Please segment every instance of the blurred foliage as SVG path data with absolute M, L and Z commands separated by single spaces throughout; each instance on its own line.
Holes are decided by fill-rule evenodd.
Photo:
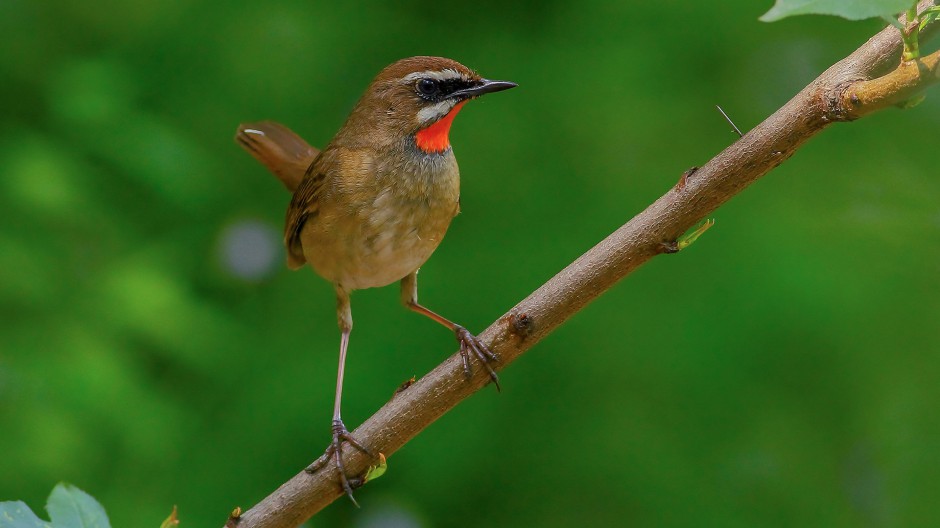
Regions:
M 775 4 L 768 12 L 761 16 L 761 20 L 769 22 L 796 15 L 813 14 L 822 14 L 840 16 L 852 20 L 858 20 L 875 17 L 884 18 L 893 17 L 912 8 L 916 8 L 917 0 L 779 0 L 775 0 Z
M 219 526 L 236 504 L 248 508 L 319 455 L 327 445 L 338 341 L 331 287 L 309 271 L 286 272 L 278 239 L 288 197 L 279 184 L 231 141 L 238 122 L 270 118 L 286 123 L 318 146 L 327 142 L 376 71 L 399 58 L 420 53 L 453 57 L 486 75 L 518 82 L 521 88 L 471 104 L 451 131 L 463 176 L 463 212 L 420 276 L 423 302 L 477 332 L 669 188 L 689 166 L 702 164 L 737 137 L 713 106 L 719 104 L 746 130 L 882 27 L 878 22 L 803 17 L 769 25 L 756 21 L 771 2 L 472 2 L 338 3 L 189 0 L 78 3 L 7 0 L 0 6 L 2 125 L 0 129 L 0 499 L 40 504 L 55 481 L 72 481 L 104 504 L 115 526 L 156 526 L 175 503 L 186 526 Z M 923 526 L 940 518 L 933 485 L 940 477 L 939 344 L 940 186 L 935 155 L 940 95 L 935 89 L 914 111 L 890 111 L 828 129 L 778 170 L 715 213 L 718 225 L 686 252 L 660 257 L 608 293 L 502 373 L 504 391 L 485 390 L 460 406 L 395 455 L 389 474 L 358 492 L 362 511 L 341 500 L 317 517 L 317 526 L 605 526 Z M 402 381 L 427 371 L 456 349 L 453 338 L 434 324 L 399 307 L 395 287 L 357 292 L 343 416 L 352 428 L 383 404 Z
M 64 483 L 60 483 L 55 486 L 46 503 L 46 509 L 51 522 L 42 521 L 32 510 L 29 506 L 21 501 L 0 501 L 0 528 L 110 528 L 110 524 L 106 513 L 100 503 L 83 491 L 74 486 Z

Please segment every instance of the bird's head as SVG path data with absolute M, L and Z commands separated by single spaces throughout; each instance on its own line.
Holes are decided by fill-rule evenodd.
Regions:
M 457 113 L 466 101 L 488 93 L 505 90 L 517 86 L 514 82 L 489 80 L 479 76 L 476 72 L 453 60 L 440 57 L 418 56 L 400 60 L 388 66 L 379 73 L 357 106 L 357 121 L 364 125 L 368 122 L 375 128 L 413 139 L 417 148 L 427 153 L 442 153 L 450 148 L 448 136 L 450 126 Z

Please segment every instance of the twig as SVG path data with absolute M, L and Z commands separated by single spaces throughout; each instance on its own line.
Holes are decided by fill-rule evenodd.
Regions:
M 899 67 L 887 75 L 871 80 L 854 83 L 846 87 L 842 95 L 842 106 L 847 109 L 846 119 L 855 119 L 890 106 L 901 104 L 919 94 L 925 87 L 940 81 L 940 50 L 927 56 L 901 63 Z
M 499 368 L 505 367 L 610 287 L 675 242 L 679 236 L 739 192 L 790 157 L 807 140 L 833 122 L 852 120 L 908 97 L 936 80 L 936 56 L 929 76 L 912 76 L 906 65 L 879 79 L 866 81 L 898 65 L 902 47 L 900 35 L 894 27 L 884 29 L 847 58 L 835 64 L 771 116 L 687 178 L 684 185 L 673 188 L 637 216 L 572 263 L 479 335 L 501 358 Z M 480 368 L 470 382 L 465 379 L 460 357 L 456 354 L 400 393 L 354 431 L 355 436 L 375 451 L 390 455 L 422 430 L 490 380 Z M 227 525 L 242 528 L 284 528 L 297 526 L 342 495 L 332 463 L 313 476 L 302 471 L 254 507 L 229 521 Z M 345 465 L 353 475 L 365 471 L 371 461 L 355 450 L 350 450 Z M 934 3 L 922 1 L 921 8 Z

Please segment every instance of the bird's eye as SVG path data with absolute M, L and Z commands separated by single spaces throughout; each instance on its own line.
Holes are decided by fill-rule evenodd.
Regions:
M 426 96 L 432 96 L 438 92 L 438 86 L 437 82 L 431 79 L 425 78 L 418 81 L 416 85 L 416 88 L 419 94 Z

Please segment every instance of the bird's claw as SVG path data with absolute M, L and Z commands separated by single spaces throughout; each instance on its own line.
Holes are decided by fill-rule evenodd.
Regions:
M 337 470 L 339 474 L 342 487 L 346 494 L 356 507 L 360 507 L 353 495 L 353 490 L 361 486 L 365 482 L 360 478 L 347 476 L 342 454 L 342 445 L 344 441 L 371 458 L 376 458 L 373 452 L 357 441 L 349 432 L 341 420 L 334 420 L 332 424 L 332 441 L 330 445 L 322 455 L 304 470 L 309 474 L 315 473 L 327 465 L 331 457 L 335 460 Z
M 468 379 L 472 376 L 472 371 L 470 363 L 470 354 L 472 353 L 481 363 L 499 392 L 500 389 L 499 378 L 490 363 L 498 361 L 498 356 L 494 353 L 481 341 L 462 326 L 455 325 L 455 335 L 460 345 L 460 354 L 462 359 L 464 371 Z

